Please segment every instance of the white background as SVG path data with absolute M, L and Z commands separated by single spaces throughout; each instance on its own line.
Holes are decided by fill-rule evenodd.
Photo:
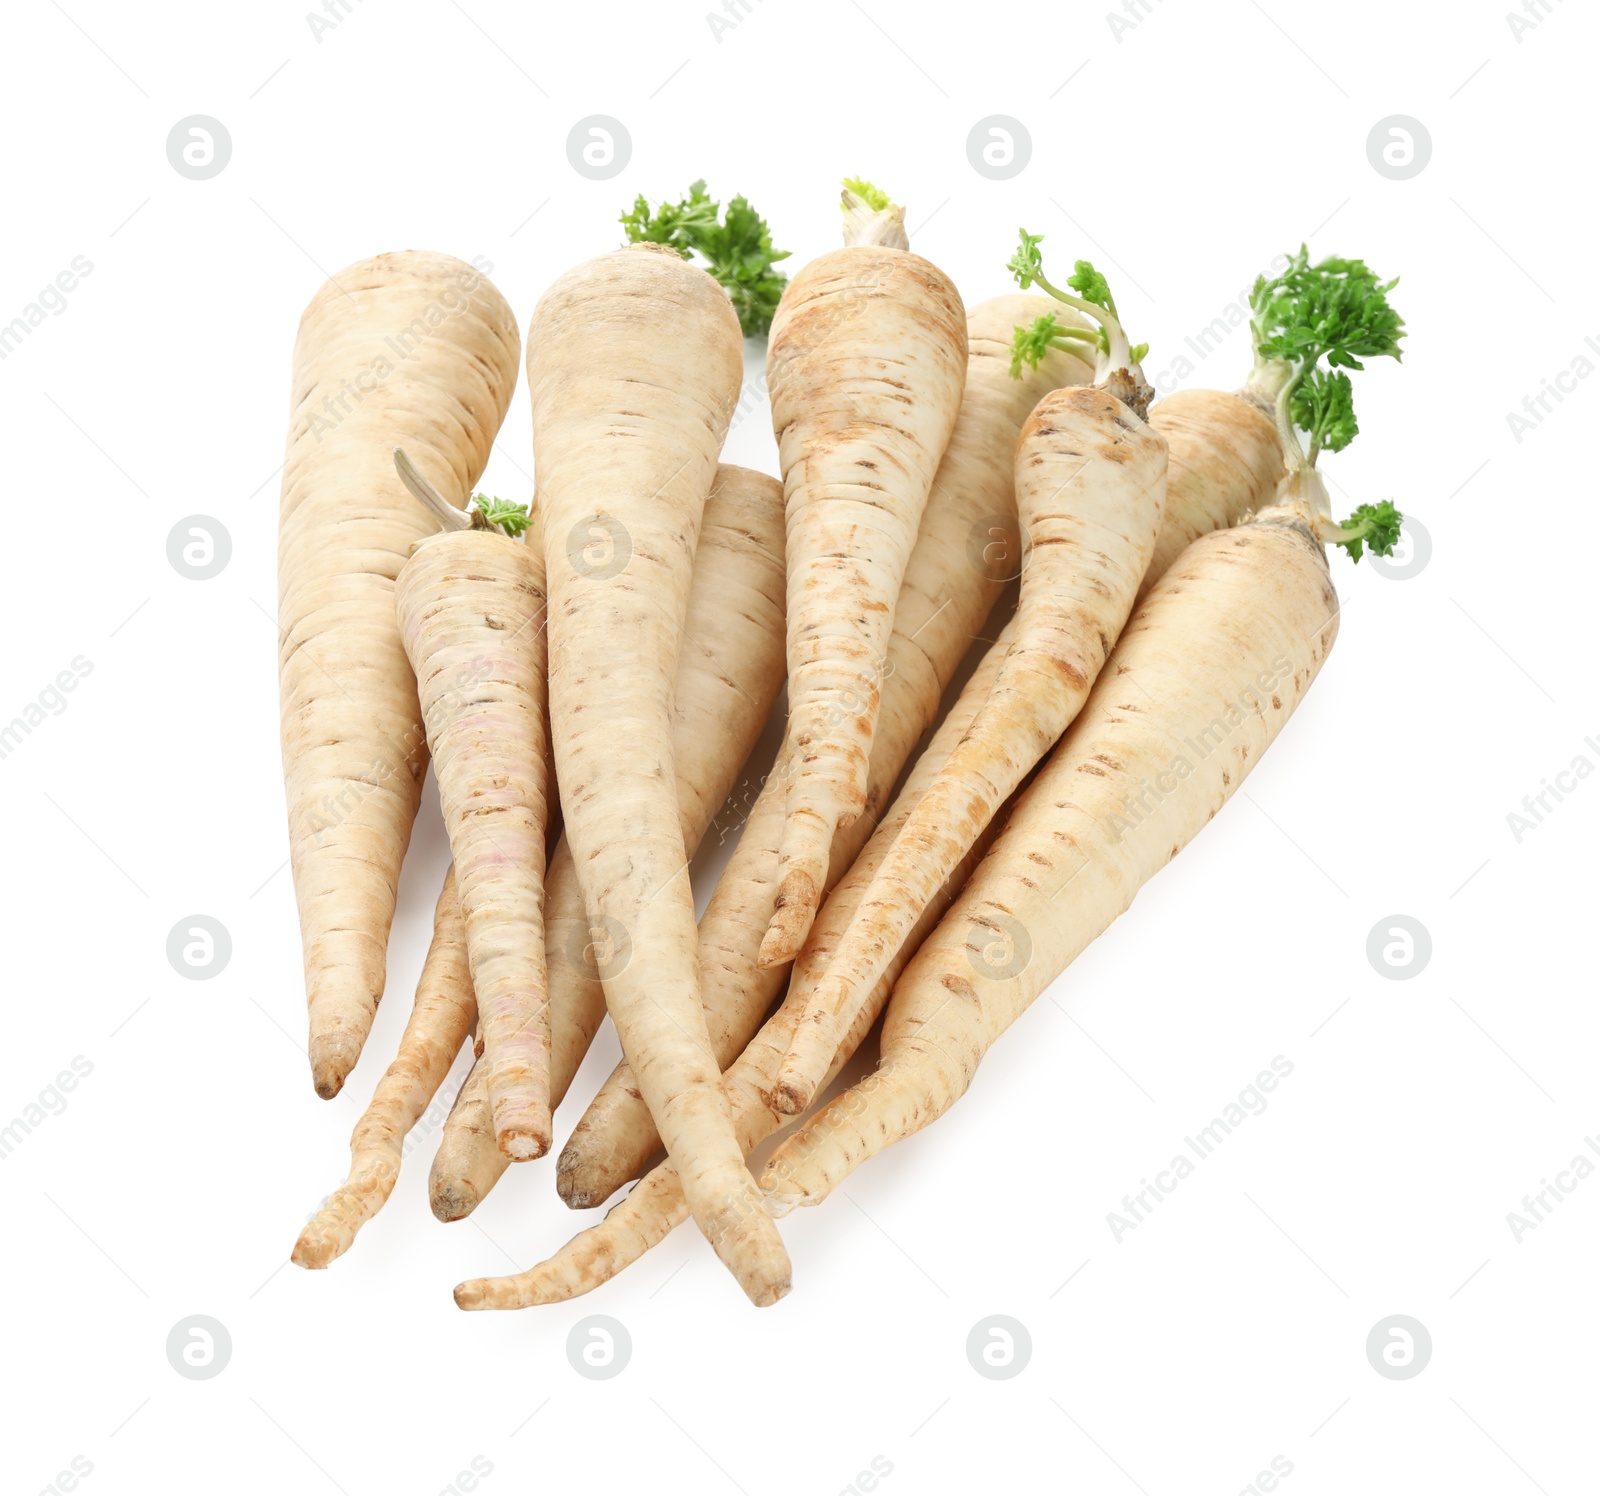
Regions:
M 1598 1181 L 1587 1180 L 1519 1243 L 1505 1217 L 1600 1134 L 1592 871 L 1600 782 L 1588 780 L 1518 844 L 1505 817 L 1600 735 L 1593 657 L 1593 379 L 1517 441 L 1506 418 L 1600 334 L 1592 274 L 1593 12 L 1561 0 L 1518 40 L 1499 5 L 1158 0 L 1118 41 L 1099 3 L 937 9 L 907 0 L 758 0 L 719 40 L 695 3 L 524 8 L 499 0 L 360 1 L 317 41 L 299 3 L 234 6 L 18 0 L 6 8 L 7 231 L 0 243 L 0 323 L 82 254 L 94 269 L 0 367 L 10 513 L 0 720 L 21 712 L 78 655 L 94 668 L 1 766 L 9 930 L 0 1123 L 20 1114 L 79 1055 L 93 1072 L 5 1157 L 6 1490 L 44 1492 L 78 1455 L 91 1492 L 446 1492 L 476 1456 L 494 1468 L 479 1488 L 838 1494 L 879 1457 L 884 1492 L 1240 1493 L 1280 1456 L 1290 1493 L 1592 1491 Z M 1052 264 L 1093 256 L 1161 372 L 1281 248 L 1357 254 L 1401 280 L 1407 357 L 1357 377 L 1363 436 L 1327 473 L 1348 504 L 1392 496 L 1432 534 L 1432 561 L 1403 582 L 1332 557 L 1346 609 L 1337 648 L 1302 710 L 1229 808 L 1001 1042 L 948 1118 L 865 1167 L 821 1209 L 787 1218 L 794 1295 L 755 1312 L 689 1227 L 590 1299 L 512 1315 L 458 1313 L 454 1282 L 533 1263 L 582 1225 L 555 1199 L 550 1161 L 515 1170 L 469 1222 L 440 1227 L 426 1210 L 427 1141 L 349 1255 L 320 1275 L 284 1265 L 299 1226 L 344 1173 L 346 1136 L 397 1041 L 423 952 L 446 844 L 431 809 L 414 838 L 390 955 L 390 996 L 342 1098 L 317 1101 L 303 1059 L 303 996 L 277 746 L 275 510 L 295 322 L 325 273 L 387 248 L 485 255 L 521 322 L 560 269 L 614 245 L 633 193 L 747 192 L 799 264 L 837 241 L 836 181 L 863 172 L 908 204 L 913 240 L 975 300 L 1001 292 L 1017 225 L 1045 233 Z M 1116 1241 L 1106 1216 L 1278 1054 L 1294 1073 L 1143 1225 Z M 628 1326 L 634 1357 L 615 1380 L 585 1381 L 567 1363 L 568 1330 L 597 1311 Z M 165 958 L 168 930 L 195 912 L 224 922 L 234 954 L 215 980 L 184 981 Z M 597 112 L 627 124 L 633 155 L 614 181 L 587 181 L 567 163 L 568 129 Z M 1028 1326 L 1033 1357 L 1013 1380 L 983 1380 L 965 1358 L 968 1330 L 995 1312 Z M 168 130 L 191 113 L 223 121 L 234 155 L 211 181 L 186 181 L 166 160 Z M 1433 1359 L 1414 1380 L 1385 1380 L 1366 1360 L 1368 1330 L 1397 1313 L 1429 1327 Z M 1386 981 L 1367 961 L 1368 931 L 1396 912 L 1426 925 L 1434 955 L 1414 980 Z M 995 112 L 1022 120 L 1034 143 L 1027 169 L 996 183 L 968 164 L 967 132 Z M 192 513 L 222 521 L 234 550 L 221 576 L 195 583 L 168 564 L 167 533 Z M 1394 113 L 1424 122 L 1434 154 L 1411 180 L 1389 181 L 1368 162 L 1368 131 Z M 227 1326 L 233 1359 L 209 1382 L 174 1375 L 165 1337 L 193 1313 Z M 519 390 L 483 488 L 520 498 L 529 490 L 529 418 Z M 1249 362 L 1238 332 L 1186 382 L 1234 388 Z M 607 1029 L 557 1121 L 562 1136 L 617 1053 Z M 730 458 L 775 470 L 770 432 L 753 418 L 730 441 Z

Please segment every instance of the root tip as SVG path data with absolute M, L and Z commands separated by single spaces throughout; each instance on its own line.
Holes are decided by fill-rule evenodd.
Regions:
M 312 1035 L 308 1048 L 314 1087 L 320 1099 L 330 1100 L 338 1096 L 349 1074 L 359 1057 L 360 1045 L 346 1035 Z
M 525 1162 L 543 1158 L 550 1148 L 551 1138 L 548 1131 L 542 1132 L 512 1129 L 501 1132 L 497 1135 L 497 1144 L 502 1154 L 515 1162 Z
M 786 1278 L 779 1282 L 771 1284 L 749 1295 L 752 1304 L 758 1308 L 771 1307 L 790 1294 L 792 1287 L 792 1279 Z
M 802 1082 L 786 1077 L 780 1079 L 772 1094 L 773 1105 L 784 1115 L 797 1116 L 803 1113 L 809 1105 L 812 1098 L 811 1089 Z
M 448 1223 L 462 1219 L 469 1215 L 480 1202 L 477 1192 L 461 1181 L 446 1185 L 435 1186 L 430 1192 L 430 1206 L 433 1214 L 441 1223 Z
M 571 1210 L 587 1210 L 600 1203 L 604 1197 L 598 1197 L 579 1159 L 572 1156 L 571 1147 L 563 1151 L 557 1165 L 556 1189 L 559 1197 Z
M 758 968 L 768 969 L 793 960 L 803 944 L 815 918 L 817 893 L 813 881 L 803 873 L 792 872 L 786 877 L 775 907 L 773 918 L 763 937 L 758 955 Z

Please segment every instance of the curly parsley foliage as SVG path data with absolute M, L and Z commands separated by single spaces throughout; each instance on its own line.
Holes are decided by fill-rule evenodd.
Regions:
M 1251 294 L 1252 328 L 1256 359 L 1250 385 L 1273 400 L 1280 439 L 1291 476 L 1298 475 L 1326 511 L 1325 490 L 1313 471 L 1320 452 L 1344 450 L 1359 432 L 1348 370 L 1363 371 L 1365 358 L 1400 357 L 1405 323 L 1388 299 L 1398 280 L 1383 280 L 1360 259 L 1329 257 L 1312 264 L 1304 244 L 1278 277 L 1258 277 Z M 1325 539 L 1342 546 L 1358 561 L 1364 549 L 1376 555 L 1390 555 L 1399 537 L 1402 517 L 1391 501 L 1360 506 L 1341 528 L 1325 530 Z M 1297 432 L 1307 434 L 1303 449 Z
M 1362 358 L 1388 356 L 1400 360 L 1404 321 L 1388 300 L 1388 294 L 1398 283 L 1398 278 L 1383 282 L 1362 260 L 1328 257 L 1312 266 L 1304 244 L 1282 274 L 1270 281 L 1259 276 L 1251 295 L 1258 356 L 1307 370 L 1324 359 L 1330 368 L 1363 369 Z
M 1280 430 L 1291 465 L 1313 465 L 1320 450 L 1341 451 L 1358 432 L 1349 377 L 1334 370 L 1363 370 L 1365 358 L 1400 357 L 1405 323 L 1387 299 L 1398 280 L 1382 281 L 1362 260 L 1331 257 L 1312 264 L 1304 244 L 1277 278 L 1258 277 L 1251 294 L 1252 330 L 1257 360 L 1252 382 L 1271 393 L 1277 402 Z M 1301 453 L 1294 427 L 1309 434 L 1309 451 Z
M 497 527 L 505 534 L 512 537 L 520 536 L 527 528 L 530 522 L 529 506 L 517 504 L 475 492 L 471 500 L 471 506 L 489 524 Z
M 746 337 L 766 335 L 788 278 L 771 268 L 790 253 L 773 248 L 769 227 L 742 194 L 729 200 L 724 213 L 719 203 L 708 195 L 703 179 L 690 185 L 688 196 L 676 203 L 662 202 L 653 212 L 645 196 L 638 196 L 632 209 L 619 218 L 630 243 L 648 242 L 669 245 L 688 260 L 698 255 L 709 273 L 727 289 Z
M 1403 516 L 1391 501 L 1385 500 L 1375 504 L 1363 504 L 1341 525 L 1341 532 L 1334 542 L 1346 549 L 1353 561 L 1359 561 L 1364 547 L 1374 555 L 1385 556 L 1391 555 L 1401 534 Z
M 1359 431 L 1353 407 L 1353 390 L 1349 375 L 1341 371 L 1332 373 L 1319 368 L 1313 370 L 1291 390 L 1288 408 L 1295 425 L 1308 434 L 1307 461 L 1313 464 L 1322 448 L 1336 452 L 1346 447 Z
M 1113 350 L 1113 339 L 1121 340 L 1121 358 L 1135 368 L 1148 352 L 1147 342 L 1129 347 L 1106 277 L 1087 260 L 1076 261 L 1065 291 L 1053 285 L 1044 275 L 1039 246 L 1044 237 L 1019 229 L 1019 247 L 1006 265 L 1023 291 L 1035 285 L 1058 300 L 1088 314 L 1098 325 L 1097 332 L 1062 325 L 1053 314 L 1045 314 L 1028 327 L 1014 328 L 1011 370 L 1012 378 L 1021 378 L 1023 366 L 1036 367 L 1051 347 L 1083 353 L 1082 343 L 1093 343 L 1108 368 L 1118 365 L 1118 355 Z

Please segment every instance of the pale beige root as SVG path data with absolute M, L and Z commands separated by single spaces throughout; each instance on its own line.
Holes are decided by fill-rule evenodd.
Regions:
M 480 1203 L 511 1163 L 497 1146 L 493 1130 L 486 1073 L 480 1059 L 469 1072 L 446 1119 L 430 1171 L 429 1184 L 430 1207 L 437 1220 L 448 1222 L 464 1218 Z M 464 930 L 459 958 L 465 962 Z
M 776 1086 L 780 1107 L 796 1116 L 809 1105 L 851 1017 L 930 900 L 1001 806 L 1058 740 L 1081 708 L 1127 618 L 1155 547 L 1165 503 L 1167 459 L 1165 441 L 1123 403 L 1099 387 L 1057 389 L 1040 401 L 1024 427 L 1017 452 L 1015 486 L 1019 524 L 1028 547 L 1013 641 L 968 732 L 904 823 L 823 977 L 815 986 Z
M 457 1305 L 464 1310 L 518 1309 L 563 1301 L 596 1289 L 653 1247 L 690 1215 L 679 1174 L 669 1159 L 656 1166 L 595 1226 L 576 1235 L 551 1258 L 519 1274 L 464 1281 L 453 1291 Z M 789 1010 L 781 1007 L 748 1045 L 724 1080 L 740 1146 L 747 1152 L 789 1120 L 765 1101 L 764 1090 L 789 1042 Z M 850 1036 L 850 1049 L 839 1055 L 841 1067 L 872 1025 L 869 1020 Z
M 597 1225 L 579 1233 L 549 1259 L 517 1275 L 464 1282 L 455 1289 L 456 1303 L 464 1309 L 516 1309 L 568 1300 L 601 1286 L 655 1245 L 689 1216 L 676 1171 L 669 1160 L 654 1167 Z M 724 1079 L 741 1145 L 748 1151 L 792 1120 L 772 1104 L 771 1088 L 779 1063 L 788 1048 L 800 1007 L 785 1002 L 744 1048 Z M 931 904 L 844 1037 L 829 1074 L 830 1081 L 861 1045 L 884 1005 L 901 970 L 987 850 L 997 826 L 987 827 L 949 885 Z M 813 931 L 815 936 L 828 916 L 825 909 Z
M 982 865 L 902 975 L 888 1004 L 879 1069 L 814 1115 L 774 1153 L 762 1177 L 778 1208 L 819 1202 L 866 1159 L 939 1118 L 963 1094 L 983 1054 L 1025 1009 L 1224 805 L 1291 715 L 1323 663 L 1337 630 L 1337 601 L 1308 509 L 1272 507 L 1250 524 L 1201 537 L 1178 559 L 1127 626 L 1084 711 L 1020 802 Z
M 376 1214 L 391 1194 L 401 1166 L 406 1136 L 433 1101 L 474 1022 L 476 1010 L 452 869 L 448 871 L 436 908 L 434 934 L 399 1048 L 352 1133 L 350 1175 L 301 1233 L 291 1254 L 293 1261 L 305 1268 L 324 1268 L 349 1249 L 361 1227 Z
M 482 470 L 516 384 L 519 343 L 515 320 L 500 293 L 472 267 L 447 255 L 408 251 L 357 262 L 319 289 L 302 317 L 295 349 L 289 430 L 280 510 L 279 597 L 281 723 L 292 872 L 301 921 L 313 1080 L 319 1096 L 336 1096 L 361 1050 L 384 986 L 386 949 L 401 864 L 419 803 L 427 756 L 414 679 L 396 625 L 394 582 L 414 543 L 437 528 L 397 479 L 390 454 L 398 443 L 449 500 L 463 506 Z
M 550 711 L 565 830 L 591 922 L 605 930 L 617 953 L 601 972 L 608 1011 L 669 1153 L 680 1167 L 698 1225 L 754 1304 L 773 1304 L 790 1289 L 790 1261 L 739 1150 L 706 1031 L 696 971 L 694 909 L 674 780 L 672 693 L 702 516 L 742 377 L 742 338 L 731 304 L 715 280 L 663 246 L 637 245 L 591 260 L 560 277 L 538 302 L 528 334 L 535 459 L 549 590 Z
M 768 719 L 784 677 L 783 493 L 777 480 L 743 467 L 721 465 L 705 512 L 675 688 L 673 741 L 685 852 L 692 856 L 724 803 Z M 572 1071 L 576 1071 L 604 1009 L 595 963 L 608 957 L 606 929 L 590 930 L 579 900 L 570 902 L 564 938 L 551 953 L 557 1019 L 570 1018 Z M 599 1095 L 623 1094 L 648 1115 L 628 1062 L 623 1059 Z M 558 1162 L 557 1188 L 567 1199 L 570 1141 Z M 652 1147 L 660 1147 L 651 1123 Z
M 826 887 L 832 888 L 866 843 L 911 753 L 935 719 L 942 694 L 1007 582 L 1022 569 L 1013 494 L 1014 459 L 1019 431 L 1033 408 L 1050 390 L 1091 379 L 1093 368 L 1064 351 L 1053 350 L 1019 381 L 1009 378 L 1013 327 L 1053 310 L 1062 320 L 1087 327 L 1085 319 L 1046 296 L 1012 293 L 980 303 L 968 312 L 968 368 L 959 415 L 935 479 L 897 603 L 863 816 L 835 835 Z M 766 781 L 699 925 L 699 966 L 708 1029 L 720 1065 L 730 1066 L 757 1030 L 789 978 L 787 965 L 760 967 L 758 954 L 773 913 L 778 877 L 778 848 L 786 812 L 781 760 Z M 557 1182 L 563 1198 L 576 1209 L 599 1205 L 625 1179 L 635 1177 L 661 1145 L 647 1108 L 615 1075 L 604 1086 L 563 1152 Z
M 887 814 L 826 901 L 793 967 L 785 1005 L 797 1022 L 872 877 L 910 813 L 967 730 L 998 674 L 1005 647 L 1015 635 L 1015 624 L 1008 624 L 995 648 L 989 651 L 942 723 Z M 625 1087 L 608 1081 L 584 1116 L 561 1158 L 569 1176 L 559 1185 L 570 1206 L 582 1199 L 597 1205 L 638 1173 L 658 1146 L 652 1134 L 627 1126 L 619 1114 L 629 1095 Z M 765 810 L 762 826 L 749 825 L 744 834 L 764 837 L 776 858 L 776 832 L 782 822 L 772 801 Z M 726 1017 L 719 1026 L 707 1015 L 715 1046 L 729 1042 Z M 937 893 L 929 903 L 941 911 L 954 895 L 956 880 L 951 878 L 941 904 Z M 914 948 L 909 940 L 897 955 L 902 963 Z M 839 1044 L 841 1062 L 856 1046 Z M 702 923 L 702 970 L 705 966 L 704 919 Z M 750 1036 L 744 1034 L 737 1039 L 741 1049 Z
M 686 851 L 695 851 L 726 800 L 767 723 L 783 683 L 786 586 L 783 487 L 776 478 L 741 466 L 721 464 L 705 508 L 675 685 L 673 743 L 678 769 L 679 811 Z
M 960 408 L 968 352 L 966 323 L 959 293 L 942 271 L 907 249 L 853 243 L 814 260 L 791 281 L 774 316 L 768 352 L 768 381 L 787 506 L 789 747 L 784 760 L 788 781 L 779 893 L 761 960 L 767 966 L 790 961 L 799 948 L 825 890 L 833 834 L 866 810 L 869 764 L 896 601 L 931 487 Z
M 760 736 L 784 679 L 783 489 L 774 478 L 738 466 L 720 464 L 704 514 L 674 690 L 673 753 L 686 852 L 698 846 Z M 552 1028 L 551 1105 L 559 1107 L 605 1014 L 604 991 L 596 971 L 613 957 L 604 927 L 590 928 L 569 850 L 563 839 L 553 857 L 546 881 L 545 924 Z M 478 1127 L 479 1115 L 472 1096 L 482 1081 L 474 1074 L 447 1123 L 432 1177 L 434 1211 L 451 1210 L 450 1220 L 470 1212 L 499 1178 L 505 1161 L 479 1155 L 493 1143 Z M 647 1114 L 624 1060 L 627 1093 Z M 660 1147 L 651 1124 L 652 1147 Z
M 784 1006 L 791 1009 L 795 1024 L 803 1022 L 818 987 L 824 980 L 840 943 L 854 923 L 863 901 L 900 835 L 967 736 L 1003 673 L 1005 661 L 1024 630 L 1023 620 L 1014 615 L 982 659 L 912 769 L 895 800 L 858 856 L 831 892 L 794 964 Z M 947 907 L 959 890 L 959 861 L 956 869 L 930 896 L 923 910 Z M 879 975 L 892 971 L 896 959 L 903 963 L 915 951 L 908 932 Z M 842 1034 L 835 1054 L 843 1045 Z
M 691 856 L 727 795 L 765 725 L 783 681 L 784 566 L 782 488 L 775 478 L 723 463 L 707 501 L 694 568 L 673 694 L 672 746 L 682 847 Z M 552 869 L 549 957 L 556 1041 L 555 1064 L 558 1104 L 588 1049 L 605 1010 L 601 973 L 621 955 L 606 924 L 590 927 L 569 852 L 563 846 Z
M 1242 395 L 1199 389 L 1176 392 L 1150 407 L 1149 424 L 1165 439 L 1168 449 L 1167 495 L 1161 530 L 1139 594 L 1141 600 L 1193 540 L 1215 529 L 1228 528 L 1272 502 L 1285 469 L 1272 414 Z
M 438 534 L 421 541 L 396 582 L 397 613 L 406 654 L 414 669 L 460 898 L 497 1145 L 511 1159 L 535 1159 L 548 1151 L 551 1139 L 550 1020 L 545 967 L 543 913 L 548 784 L 544 568 L 539 550 L 496 531 L 473 529 Z

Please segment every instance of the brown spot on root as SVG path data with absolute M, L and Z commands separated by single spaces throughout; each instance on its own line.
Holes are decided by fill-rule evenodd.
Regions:
M 970 981 L 958 975 L 950 974 L 942 978 L 942 984 L 956 996 L 970 1000 L 975 1003 L 979 1002 L 978 996 Z

